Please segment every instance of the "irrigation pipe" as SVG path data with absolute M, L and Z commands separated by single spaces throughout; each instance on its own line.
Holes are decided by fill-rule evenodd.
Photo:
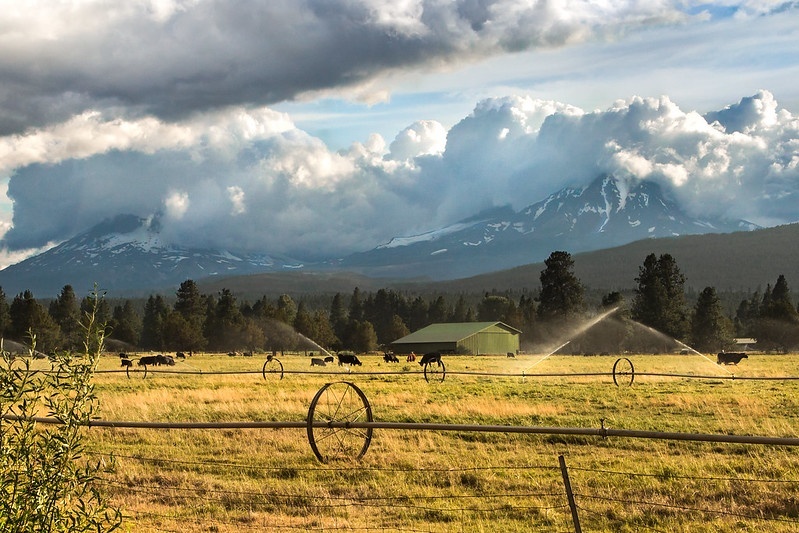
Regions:
M 312 427 L 342 429 L 379 429 L 445 431 L 459 431 L 497 433 L 559 435 L 635 438 L 703 442 L 749 444 L 793 446 L 799 446 L 799 438 L 744 435 L 688 433 L 614 429 L 602 426 L 597 428 L 490 425 L 393 422 L 331 422 L 313 422 Z M 91 420 L 80 425 L 91 427 L 123 428 L 172 429 L 301 429 L 309 427 L 307 421 L 215 422 L 150 422 Z M 29 420 L 44 424 L 64 424 L 59 418 L 37 417 L 28 418 L 11 415 L 3 415 L 2 420 Z
M 721 375 L 645 372 L 635 371 L 635 376 L 666 377 L 704 379 L 711 379 L 749 381 L 792 381 L 799 380 L 799 376 L 737 376 L 733 374 Z M 556 373 L 509 373 L 453 371 L 447 370 L 447 375 L 454 375 L 488 377 L 518 377 L 522 378 L 551 377 L 595 377 L 607 376 L 612 377 L 612 372 Z M 423 374 L 423 371 L 328 371 L 296 370 L 284 370 L 283 374 L 337 376 L 376 376 L 399 375 L 412 375 Z M 253 374 L 262 375 L 263 371 L 203 371 L 157 370 L 149 369 L 147 373 L 156 374 L 193 375 L 244 375 Z M 96 370 L 94 374 L 106 374 L 125 373 L 125 370 Z M 52 371 L 31 371 L 33 372 L 52 373 Z M 130 371 L 131 373 L 144 371 L 136 369 Z

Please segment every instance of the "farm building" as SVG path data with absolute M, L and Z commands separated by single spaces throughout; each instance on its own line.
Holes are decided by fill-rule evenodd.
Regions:
M 473 355 L 517 353 L 519 349 L 519 341 L 520 331 L 501 322 L 467 322 L 465 323 L 440 323 L 430 325 L 411 334 L 394 341 L 391 345 L 395 352 L 405 354 L 412 352 L 422 354 L 435 351 L 448 353 L 467 354 Z

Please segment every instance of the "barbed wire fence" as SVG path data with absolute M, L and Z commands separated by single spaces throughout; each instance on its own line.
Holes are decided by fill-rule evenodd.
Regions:
M 437 495 L 388 493 L 365 496 L 337 496 L 268 490 L 252 491 L 143 485 L 133 487 L 114 479 L 100 479 L 101 484 L 117 492 L 132 493 L 157 501 L 192 502 L 196 507 L 196 517 L 180 515 L 180 522 L 193 521 L 207 526 L 210 520 L 224 523 L 224 515 L 210 518 L 206 508 L 241 508 L 288 517 L 285 522 L 270 521 L 269 529 L 279 531 L 307 530 L 314 531 L 432 531 L 414 526 L 419 520 L 402 521 L 401 514 L 428 517 L 431 522 L 451 524 L 454 530 L 476 518 L 490 520 L 511 515 L 541 530 L 557 532 L 581 532 L 581 518 L 604 530 L 666 531 L 657 525 L 665 518 L 684 523 L 695 523 L 721 517 L 738 520 L 750 528 L 773 531 L 799 528 L 799 506 L 788 501 L 782 515 L 772 511 L 741 511 L 731 502 L 707 501 L 703 506 L 672 503 L 660 493 L 657 484 L 651 491 L 651 500 L 633 499 L 625 496 L 640 479 L 648 485 L 661 481 L 664 491 L 672 488 L 667 482 L 677 480 L 690 486 L 691 491 L 699 495 L 712 493 L 707 486 L 721 484 L 728 494 L 755 492 L 750 486 L 789 485 L 792 489 L 799 485 L 799 479 L 787 479 L 652 473 L 633 471 L 619 471 L 570 465 L 566 469 L 571 479 L 569 484 L 559 483 L 565 462 L 564 456 L 558 456 L 561 466 L 535 464 L 436 469 L 432 468 L 318 467 L 292 468 L 293 475 L 300 476 L 306 473 L 312 478 L 322 471 L 327 475 L 346 478 L 366 473 L 393 474 L 400 476 L 448 476 L 465 477 L 479 471 L 494 474 L 515 471 L 525 479 L 545 478 L 550 490 L 494 493 L 437 490 Z M 257 470 L 279 477 L 283 469 L 215 461 L 192 461 L 114 454 L 115 461 L 132 461 L 177 468 L 221 469 L 230 473 Z M 316 517 L 321 513 L 335 517 L 338 510 L 357 509 L 385 518 L 367 526 L 354 526 L 343 520 L 338 526 L 335 520 L 322 525 Z M 166 523 L 178 519 L 175 515 L 150 511 L 125 514 L 128 523 L 158 519 Z M 606 479 L 614 487 L 628 487 L 627 491 L 598 492 L 586 480 L 592 476 Z M 243 523 L 232 517 L 230 523 L 243 530 L 260 530 L 263 525 Z M 170 532 L 169 525 L 157 531 Z M 98 452 L 88 452 L 95 455 L 109 455 Z M 300 516 L 315 517 L 298 520 Z

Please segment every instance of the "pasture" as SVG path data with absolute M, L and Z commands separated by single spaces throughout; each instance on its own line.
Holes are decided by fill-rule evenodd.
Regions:
M 361 531 L 574 531 L 558 457 L 564 456 L 583 531 L 799 531 L 799 449 L 793 447 L 630 438 L 394 429 L 375 429 L 369 449 L 360 461 L 346 459 L 321 464 L 311 451 L 305 429 L 157 429 L 92 427 L 85 430 L 88 458 L 107 460 L 114 467 L 99 486 L 124 513 L 123 532 Z M 285 371 L 283 379 L 261 375 L 266 356 L 242 357 L 203 354 L 177 361 L 176 365 L 125 375 L 116 356 L 103 356 L 95 380 L 102 420 L 161 422 L 305 421 L 314 394 L 327 383 L 345 380 L 356 384 L 367 397 L 376 422 L 600 428 L 785 437 L 799 436 L 799 383 L 795 380 L 735 380 L 723 378 L 799 376 L 795 355 L 752 355 L 737 366 L 720 366 L 700 355 L 630 355 L 637 374 L 632 386 L 615 386 L 610 373 L 617 356 L 444 356 L 447 375 L 443 381 L 426 382 L 417 363 L 386 363 L 380 355 L 359 355 L 362 367 L 310 367 L 310 358 L 301 354 L 279 356 Z M 647 374 L 704 376 L 697 378 Z

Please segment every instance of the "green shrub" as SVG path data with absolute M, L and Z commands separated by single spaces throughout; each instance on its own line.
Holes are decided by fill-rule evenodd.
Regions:
M 121 525 L 121 512 L 108 505 L 96 485 L 99 474 L 112 466 L 101 461 L 92 461 L 84 456 L 83 434 L 98 405 L 91 379 L 104 344 L 105 326 L 96 322 L 97 306 L 101 298 L 96 289 L 92 293 L 94 307 L 83 316 L 81 323 L 86 337 L 84 354 L 58 353 L 50 354 L 51 368 L 48 372 L 31 371 L 30 358 L 18 358 L 4 351 L 0 360 L 0 509 L 0 530 L 5 533 L 42 532 L 113 531 Z M 36 356 L 36 335 L 29 331 L 31 343 L 30 356 Z M 40 418 L 43 414 L 59 423 L 50 423 Z

